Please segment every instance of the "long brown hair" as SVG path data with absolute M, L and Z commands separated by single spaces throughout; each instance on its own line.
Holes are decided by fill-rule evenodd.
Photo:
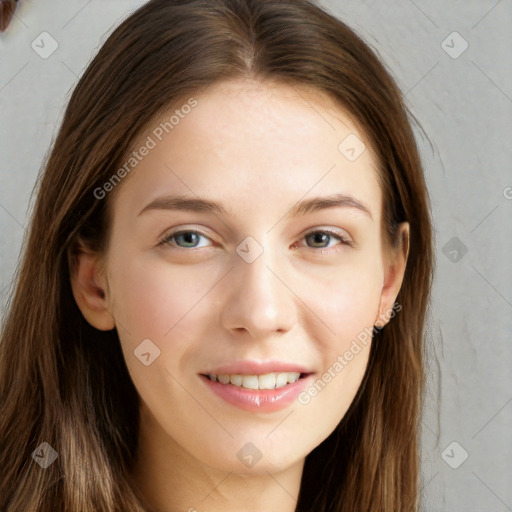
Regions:
M 73 298 L 69 279 L 78 243 L 100 253 L 104 251 L 109 237 L 111 194 L 99 201 L 94 194 L 119 168 L 142 127 L 171 106 L 221 80 L 240 77 L 282 81 L 292 86 L 308 86 L 330 95 L 344 111 L 356 119 L 378 155 L 383 195 L 383 220 L 387 241 L 394 243 L 397 222 L 410 222 L 410 249 L 402 287 L 397 298 L 402 310 L 374 336 L 366 374 L 351 407 L 334 432 L 306 458 L 297 509 L 304 512 L 410 512 L 418 509 L 419 450 L 418 437 L 424 385 L 423 350 L 424 325 L 432 278 L 432 233 L 428 197 L 409 111 L 397 86 L 373 50 L 344 23 L 308 0 L 150 0 L 122 23 L 107 40 L 85 72 L 72 94 L 60 129 L 37 182 L 38 195 L 0 340 L 0 510 L 7 512 L 148 511 L 128 476 L 137 446 L 138 396 L 125 365 L 116 331 L 97 331 L 85 321 Z M 44 470 L 31 455 L 45 441 L 57 452 L 58 459 Z

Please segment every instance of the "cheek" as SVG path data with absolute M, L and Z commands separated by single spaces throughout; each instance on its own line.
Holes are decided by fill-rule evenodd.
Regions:
M 320 441 L 332 432 L 347 411 L 355 396 L 364 376 L 367 366 L 372 340 L 374 322 L 378 312 L 381 289 L 381 273 L 378 265 L 368 265 L 339 271 L 331 276 L 330 280 L 319 280 L 314 295 L 310 288 L 308 306 L 317 313 L 322 322 L 312 320 L 307 328 L 310 333 L 316 332 L 317 347 L 321 354 L 322 370 L 315 380 L 299 397 L 298 401 L 304 409 L 302 429 L 310 436 Z
M 339 351 L 344 349 L 348 341 L 356 337 L 365 328 L 373 326 L 378 312 L 381 288 L 378 282 L 374 281 L 364 282 L 360 280 L 355 280 L 356 282 L 347 281 L 337 292 L 331 296 L 331 300 L 327 302 L 332 304 L 328 312 L 330 318 L 336 335 L 336 342 L 328 344 Z
M 152 263 L 132 261 L 126 261 L 114 275 L 114 288 L 116 293 L 113 310 L 119 321 L 134 340 L 148 338 L 163 339 L 170 336 L 183 324 L 187 324 L 187 316 L 202 299 L 207 289 L 212 286 L 212 276 L 204 276 L 196 271 L 192 271 L 192 267 L 186 268 L 173 267 L 161 260 Z
M 113 295 L 112 300 L 122 349 L 129 373 L 141 397 L 153 412 L 161 411 L 163 406 L 170 403 L 179 404 L 182 398 L 180 388 L 174 377 L 181 381 L 180 371 L 189 362 L 191 349 L 202 338 L 201 333 L 202 325 L 199 316 L 209 313 L 205 308 L 205 292 L 216 281 L 212 273 L 198 272 L 191 267 L 182 267 L 172 266 L 164 260 L 148 262 L 142 258 L 125 258 L 111 274 Z M 150 353 L 145 365 L 141 354 Z M 183 409 L 181 416 L 186 417 L 189 413 Z
M 208 301 L 212 297 L 205 292 L 211 289 L 219 278 L 216 272 L 207 268 L 199 270 L 193 266 L 181 266 L 171 265 L 161 257 L 157 259 L 151 258 L 126 258 L 116 266 L 116 271 L 111 273 L 113 296 L 113 308 L 124 357 L 133 381 L 143 399 L 151 401 L 150 396 L 156 396 L 155 390 L 161 390 L 166 396 L 166 401 L 172 397 L 175 384 L 171 376 L 178 375 L 187 370 L 187 366 L 199 349 L 198 344 L 205 338 L 204 332 L 211 323 L 211 308 Z M 149 351 L 141 347 L 149 347 L 151 365 L 145 366 L 136 356 Z
M 300 292 L 311 311 L 315 312 L 318 318 L 324 325 L 324 335 L 317 334 L 317 338 L 322 346 L 322 352 L 331 358 L 333 353 L 344 350 L 348 343 L 367 327 L 372 327 L 377 316 L 382 288 L 382 272 L 377 259 L 373 257 L 373 262 L 367 262 L 362 259 L 347 265 L 341 265 L 336 269 L 327 269 L 321 275 L 317 274 L 314 281 L 309 278 L 304 284 Z

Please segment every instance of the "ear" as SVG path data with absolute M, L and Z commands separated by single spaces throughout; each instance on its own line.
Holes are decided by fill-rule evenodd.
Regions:
M 80 246 L 73 256 L 73 264 L 70 268 L 71 287 L 76 302 L 82 314 L 89 324 L 99 330 L 112 330 L 115 326 L 114 318 L 109 309 L 108 296 L 108 288 L 106 280 L 100 271 L 100 260 L 97 254 Z
M 392 317 L 393 308 L 397 296 L 401 287 L 405 271 L 409 250 L 410 227 L 408 222 L 404 222 L 398 225 L 398 231 L 397 235 L 398 245 L 387 249 L 384 264 L 384 277 L 379 306 L 378 314 L 374 324 L 380 328 L 385 326 Z

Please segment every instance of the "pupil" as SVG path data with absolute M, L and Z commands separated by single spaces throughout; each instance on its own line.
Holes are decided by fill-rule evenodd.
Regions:
M 328 235 L 324 233 L 314 233 L 313 235 L 314 239 L 314 243 L 324 244 L 328 242 L 329 241 L 325 239 L 330 235 Z
M 196 245 L 194 238 L 196 235 L 197 234 L 193 233 L 189 232 L 191 233 L 186 233 L 181 235 L 184 239 L 186 244 Z

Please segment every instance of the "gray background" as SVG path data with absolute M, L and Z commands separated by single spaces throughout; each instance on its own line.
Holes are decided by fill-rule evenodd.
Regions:
M 512 512 L 512 428 L 511 344 L 512 338 L 512 171 L 511 122 L 512 106 L 512 0 L 443 1 L 399 0 L 387 1 L 325 0 L 320 3 L 351 26 L 381 55 L 406 95 L 407 103 L 433 144 L 416 128 L 433 208 L 436 238 L 437 269 L 426 342 L 429 379 L 422 434 L 422 495 L 425 511 Z M 54 137 L 72 88 L 94 53 L 116 24 L 144 0 L 22 0 L 8 31 L 0 36 L 0 308 L 4 313 L 33 199 L 32 189 L 42 161 Z M 45 30 L 59 43 L 56 51 L 45 60 L 31 48 L 32 41 L 39 42 Z

